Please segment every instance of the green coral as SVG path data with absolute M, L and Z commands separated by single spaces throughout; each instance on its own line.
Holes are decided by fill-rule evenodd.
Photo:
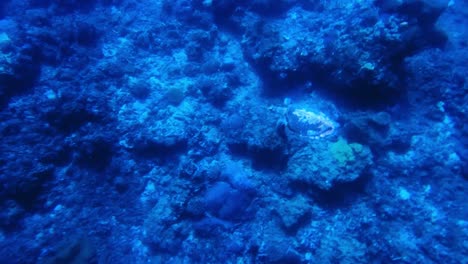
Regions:
M 299 181 L 311 184 L 322 190 L 330 190 L 338 184 L 349 183 L 358 179 L 363 173 L 368 166 L 372 165 L 372 154 L 369 147 L 356 143 L 349 143 L 345 138 L 340 138 L 335 142 L 330 142 L 323 140 L 315 141 L 314 144 L 309 144 L 297 151 L 288 161 L 288 166 L 286 174 L 285 172 L 286 177 L 294 181 Z
M 341 137 L 340 137 L 337 142 L 332 143 L 329 148 L 333 157 L 338 161 L 341 166 L 345 166 L 348 162 L 353 162 L 355 159 L 355 155 L 362 152 L 363 148 L 362 144 L 357 143 L 353 143 L 349 144 L 346 140 Z

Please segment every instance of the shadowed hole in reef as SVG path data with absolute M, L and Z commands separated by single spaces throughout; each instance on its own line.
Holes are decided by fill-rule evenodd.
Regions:
M 35 82 L 40 73 L 40 65 L 35 63 L 34 61 L 31 61 L 30 65 L 21 65 L 14 68 L 15 74 L 11 75 L 7 74 L 0 74 L 0 109 L 4 107 L 9 101 L 11 97 L 23 94 L 29 91 L 33 88 Z
M 54 171 L 51 167 L 47 167 L 38 169 L 38 171 L 31 173 L 27 176 L 17 181 L 15 191 L 11 198 L 16 201 L 24 208 L 28 210 L 41 205 L 41 201 L 40 197 L 47 190 L 46 186 L 48 181 L 52 179 Z
M 113 153 L 114 153 L 113 146 L 112 142 L 109 141 L 104 138 L 98 138 L 85 142 L 80 146 L 79 151 L 78 161 L 80 165 L 98 171 L 102 171 L 107 168 L 112 159 Z
M 252 162 L 253 169 L 263 170 L 262 169 L 279 171 L 283 169 L 287 166 L 288 158 L 284 149 L 280 147 L 272 148 L 271 149 L 267 148 L 251 147 L 244 143 L 239 143 L 237 144 L 229 144 L 229 148 L 232 153 L 236 155 L 249 158 Z
M 257 66 L 256 70 L 262 78 L 263 84 L 263 91 L 266 96 L 272 98 L 279 97 L 283 97 L 295 92 L 318 92 L 323 96 L 341 105 L 351 107 L 367 109 L 377 109 L 394 104 L 406 96 L 406 91 L 397 87 L 402 87 L 402 85 L 372 85 L 370 80 L 357 80 L 351 84 L 338 83 L 330 77 L 330 73 L 320 69 L 306 70 L 303 72 L 288 72 L 285 78 L 280 78 L 274 75 L 266 69 L 261 69 L 262 66 Z M 404 78 L 404 73 L 398 73 L 399 77 L 394 82 Z
M 359 178 L 352 182 L 342 183 L 338 183 L 333 186 L 330 190 L 322 190 L 311 184 L 303 181 L 295 181 L 291 182 L 289 187 L 293 190 L 301 193 L 305 193 L 310 195 L 317 202 L 322 206 L 326 206 L 332 208 L 345 206 L 352 203 L 360 194 L 364 194 L 367 185 L 373 176 L 368 172 L 364 172 Z
M 183 140 L 172 142 L 171 143 L 159 142 L 151 140 L 141 140 L 135 144 L 134 151 L 137 156 L 144 158 L 155 158 L 159 159 L 163 161 L 170 160 L 174 158 L 178 155 L 187 151 L 187 142 Z

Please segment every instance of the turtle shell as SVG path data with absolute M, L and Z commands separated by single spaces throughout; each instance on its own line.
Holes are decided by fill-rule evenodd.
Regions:
M 316 113 L 305 109 L 301 109 L 289 108 L 286 114 L 287 125 L 290 130 L 298 135 L 315 139 L 322 138 L 332 134 L 335 128 L 334 122 L 328 118 L 325 114 L 321 113 Z

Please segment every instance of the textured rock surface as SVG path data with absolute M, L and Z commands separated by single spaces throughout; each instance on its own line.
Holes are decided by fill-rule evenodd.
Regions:
M 466 124 L 468 40 L 466 1 L 393 1 L 201 0 L 102 0 L 98 1 L 10 0 L 0 2 L 0 263 L 451 263 L 458 263 L 465 258 L 468 227 L 466 220 L 468 130 Z

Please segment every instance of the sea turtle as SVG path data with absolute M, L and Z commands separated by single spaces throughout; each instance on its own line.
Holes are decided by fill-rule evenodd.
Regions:
M 287 98 L 284 100 L 285 108 L 282 108 L 282 112 L 284 116 L 284 118 L 281 122 L 289 131 L 302 137 L 306 137 L 312 139 L 318 139 L 326 137 L 333 134 L 336 127 L 336 123 L 331 120 L 328 116 L 321 112 L 315 112 L 304 107 L 298 107 L 291 104 L 291 100 Z

